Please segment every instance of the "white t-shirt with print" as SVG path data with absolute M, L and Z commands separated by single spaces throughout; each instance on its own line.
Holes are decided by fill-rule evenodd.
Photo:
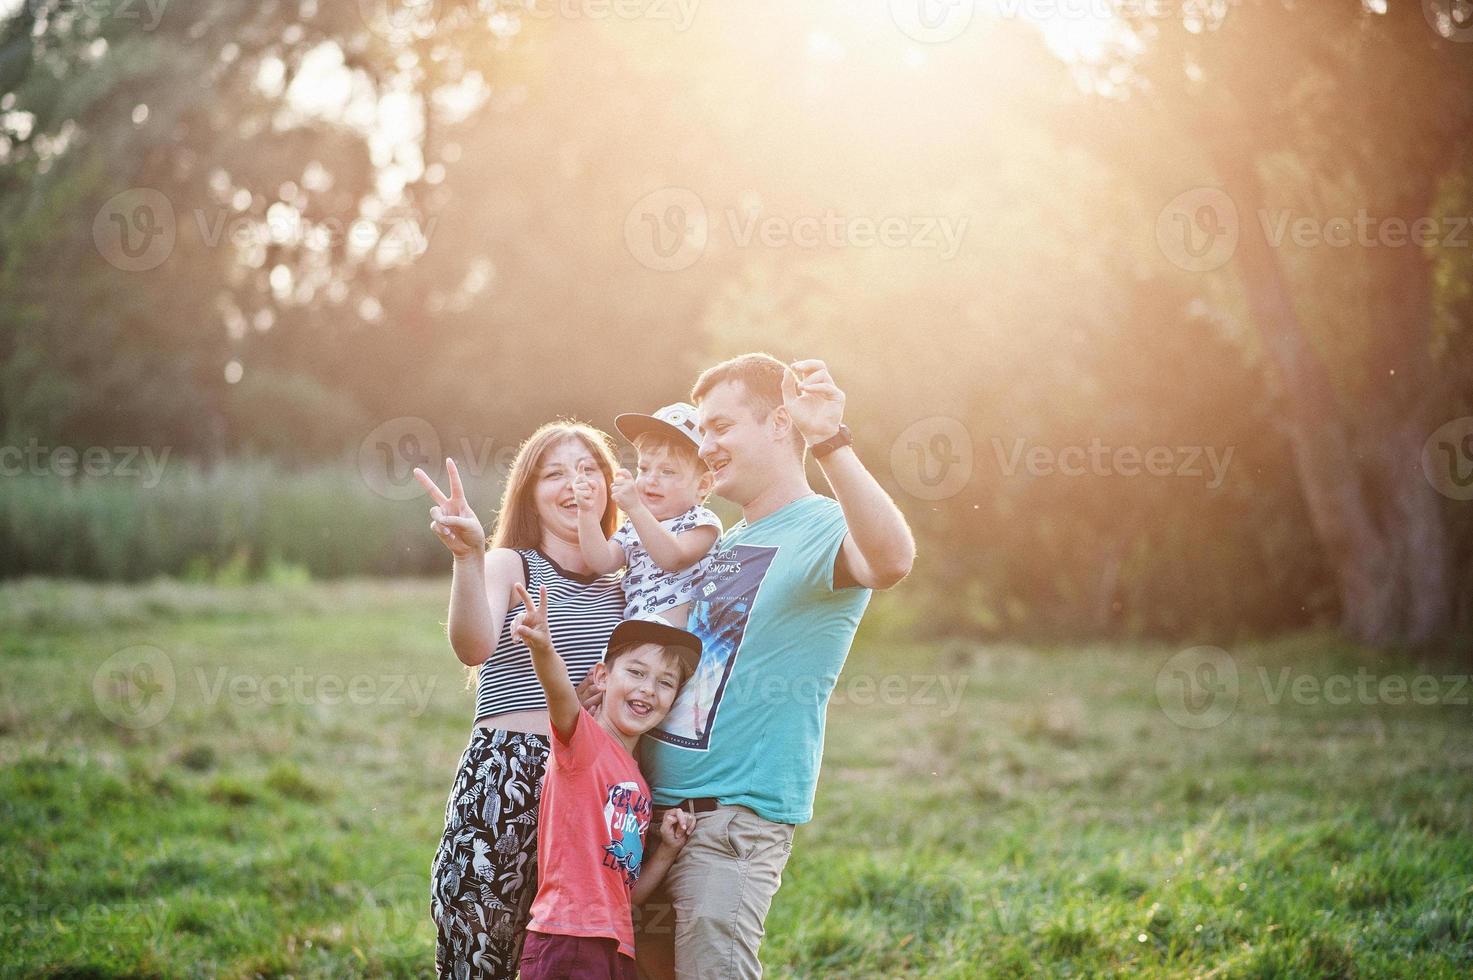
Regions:
M 707 554 L 687 568 L 675 573 L 666 572 L 657 565 L 644 547 L 632 522 L 627 519 L 610 539 L 623 549 L 628 567 L 622 580 L 626 598 L 625 619 L 648 618 L 689 601 L 701 578 L 715 548 L 715 540 Z M 677 516 L 660 522 L 661 526 L 676 535 L 700 527 L 711 526 L 718 530 L 718 539 L 723 528 L 719 517 L 707 508 L 698 505 Z

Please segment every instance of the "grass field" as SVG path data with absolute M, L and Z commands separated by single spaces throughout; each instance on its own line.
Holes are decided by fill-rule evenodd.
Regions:
M 770 976 L 940 976 L 1463 977 L 1473 969 L 1473 691 L 1457 684 L 1467 665 L 1386 663 L 1322 637 L 1231 650 L 1237 697 L 1215 673 L 1188 672 L 1219 693 L 1214 703 L 1173 699 L 1172 648 L 1036 648 L 912 643 L 883 631 L 888 609 L 880 601 L 852 656 L 833 707 L 815 822 L 799 829 L 784 885 L 770 916 L 763 956 Z M 426 878 L 454 766 L 468 734 L 472 700 L 441 631 L 445 582 L 108 587 L 25 582 L 0 586 L 0 973 L 9 976 L 427 976 L 433 972 Z

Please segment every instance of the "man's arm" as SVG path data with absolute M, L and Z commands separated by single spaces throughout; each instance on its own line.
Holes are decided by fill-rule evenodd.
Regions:
M 916 552 L 914 539 L 905 519 L 893 501 L 859 459 L 852 446 L 839 448 L 818 462 L 841 505 L 848 529 L 841 546 L 839 565 L 846 568 L 855 584 L 874 589 L 888 589 L 899 583 L 911 572 Z M 835 588 L 846 585 L 836 574 Z
M 840 504 L 848 527 L 836 565 L 847 569 L 855 584 L 874 589 L 889 589 L 908 576 L 915 558 L 915 540 L 902 513 L 850 446 L 837 449 L 818 461 Z M 784 404 L 794 424 L 810 446 L 835 436 L 842 420 L 845 396 L 835 385 L 823 361 L 812 359 L 793 362 L 783 381 Z M 835 586 L 847 585 L 836 577 Z

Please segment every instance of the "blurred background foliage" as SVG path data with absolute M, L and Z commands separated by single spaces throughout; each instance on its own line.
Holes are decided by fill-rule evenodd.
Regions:
M 928 632 L 1072 637 L 1234 638 L 1334 623 L 1372 644 L 1422 643 L 1457 635 L 1473 622 L 1473 506 L 1435 493 L 1420 469 L 1424 443 L 1439 425 L 1472 412 L 1473 230 L 1429 248 L 1266 246 L 1264 213 L 1454 219 L 1472 214 L 1473 53 L 1460 5 L 1242 0 L 1083 24 L 984 12 L 956 39 L 930 44 L 907 37 L 885 3 L 686 5 L 691 19 L 594 17 L 592 4 L 174 1 L 157 5 L 12 1 L 0 41 L 0 440 L 12 447 L 146 447 L 167 463 L 158 477 L 8 471 L 0 482 L 0 572 L 115 579 L 443 574 L 445 561 L 425 527 L 425 500 L 405 491 L 408 467 L 453 453 L 473 476 L 472 501 L 490 523 L 505 456 L 542 420 L 570 414 L 612 430 L 612 415 L 683 398 L 702 366 L 747 349 L 826 359 L 847 395 L 860 450 L 915 524 L 922 558 L 906 588 Z M 750 218 L 829 215 L 966 221 L 960 249 L 744 245 L 735 230 Z M 1028 447 L 1199 447 L 1232 454 L 1224 478 L 1101 474 L 1069 476 L 1006 466 L 1019 439 Z M 1242 238 L 1233 262 L 1199 274 L 1175 265 L 1156 240 L 1163 207 L 1191 187 L 1222 187 L 1237 206 Z M 653 191 L 692 190 L 706 208 L 708 242 L 689 268 L 662 272 L 639 263 L 626 238 L 632 208 Z M 176 233 L 164 262 L 131 272 L 100 244 L 98 222 L 145 187 L 164 195 Z M 906 490 L 907 430 L 933 416 L 956 420 L 968 437 L 971 478 L 939 501 Z

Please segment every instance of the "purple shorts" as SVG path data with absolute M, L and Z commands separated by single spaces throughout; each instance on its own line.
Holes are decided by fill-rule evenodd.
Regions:
M 601 937 L 586 937 L 546 934 L 529 930 L 525 934 L 525 941 L 520 964 L 520 980 L 639 980 L 634 959 L 621 954 L 616 939 Z

